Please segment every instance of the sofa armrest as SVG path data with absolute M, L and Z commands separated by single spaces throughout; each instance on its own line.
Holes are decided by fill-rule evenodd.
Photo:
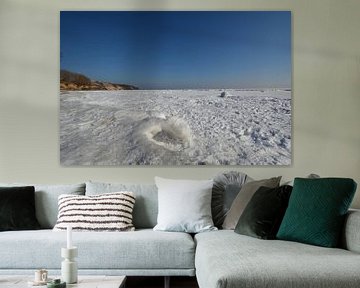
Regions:
M 360 253 L 360 210 L 349 210 L 345 220 L 343 232 L 343 240 L 342 247 L 350 251 Z

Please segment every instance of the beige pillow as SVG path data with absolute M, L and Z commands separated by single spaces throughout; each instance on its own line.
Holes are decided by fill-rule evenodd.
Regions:
M 245 208 L 256 191 L 262 186 L 272 188 L 278 187 L 282 176 L 272 178 L 249 182 L 243 185 L 240 191 L 237 195 L 232 204 L 224 220 L 222 227 L 228 230 L 234 230 L 239 219 Z

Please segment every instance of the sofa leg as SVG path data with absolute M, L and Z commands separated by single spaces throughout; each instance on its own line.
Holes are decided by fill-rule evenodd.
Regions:
M 170 288 L 170 276 L 164 276 L 164 288 Z

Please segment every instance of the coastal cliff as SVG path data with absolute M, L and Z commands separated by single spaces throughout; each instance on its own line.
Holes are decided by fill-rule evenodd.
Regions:
M 71 72 L 66 70 L 60 70 L 60 90 L 71 91 L 77 91 L 82 90 L 86 91 L 93 90 L 138 90 L 138 87 L 132 85 L 124 84 L 119 84 L 92 80 L 83 74 Z

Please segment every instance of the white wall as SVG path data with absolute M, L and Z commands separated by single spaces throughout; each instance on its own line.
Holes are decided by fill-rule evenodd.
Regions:
M 139 182 L 152 182 L 155 175 L 180 178 L 209 178 L 221 171 L 233 169 L 244 171 L 255 178 L 283 175 L 286 180 L 296 176 L 304 176 L 312 172 L 325 176 L 341 176 L 354 178 L 360 184 L 360 1 L 356 0 L 304 0 L 300 1 L 288 0 L 224 0 L 190 0 L 125 1 L 113 0 L 102 1 L 94 0 L 63 0 L 59 1 L 39 0 L 0 0 L 0 182 L 73 183 L 87 180 Z M 291 10 L 293 19 L 293 164 L 289 167 L 193 167 L 147 167 L 143 168 L 109 167 L 60 167 L 59 154 L 59 10 Z M 353 206 L 360 207 L 360 187 Z

